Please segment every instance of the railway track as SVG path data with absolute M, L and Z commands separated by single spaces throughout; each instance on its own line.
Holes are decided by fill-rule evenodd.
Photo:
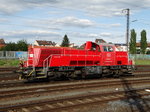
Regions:
M 19 79 L 19 75 L 18 74 L 14 74 L 13 72 L 13 74 L 11 73 L 7 74 L 9 73 L 5 74 L 0 74 L 0 82 L 3 82 L 13 80 L 18 80 Z
M 7 102 L 15 100 L 24 99 L 29 99 L 29 102 L 12 103 L 8 104 L 0 105 L 0 112 L 10 111 L 11 112 L 47 112 L 52 111 L 52 112 L 65 110 L 70 112 L 73 109 L 83 107 L 90 105 L 103 103 L 111 101 L 122 100 L 126 99 L 130 103 L 130 99 L 137 101 L 136 99 L 141 99 L 139 100 L 145 102 L 149 102 L 150 94 L 146 90 L 150 91 L 149 85 L 150 81 L 150 72 L 149 70 L 150 66 L 137 66 L 138 68 L 134 73 L 135 77 L 121 77 L 117 79 L 111 78 L 102 78 L 98 79 L 67 81 L 46 82 L 40 83 L 42 82 L 32 83 L 25 83 L 21 81 L 19 81 L 17 75 L 19 75 L 14 72 L 15 71 L 19 69 L 15 67 L 13 68 L 0 68 L 0 100 L 5 102 L 5 98 Z M 56 94 L 54 93 L 60 94 L 65 93 L 63 94 L 70 93 L 72 94 L 77 92 L 81 93 L 78 91 L 85 91 L 84 94 L 79 94 L 62 96 L 54 98 L 50 98 L 51 94 Z M 97 91 L 99 92 L 85 92 L 94 89 L 106 89 L 110 88 L 116 88 L 116 91 L 115 89 L 103 92 Z M 32 100 L 32 97 L 37 98 L 34 96 L 38 96 L 37 99 L 42 97 L 40 96 L 45 96 L 48 95 L 50 96 L 45 99 L 40 100 Z M 147 107 L 143 109 L 146 112 L 150 110 L 150 106 L 145 106 Z M 133 88 L 134 85 L 139 86 L 139 88 Z M 11 81 L 14 80 L 16 81 Z M 149 97 L 144 97 L 147 96 Z
M 107 79 L 99 80 L 86 80 L 70 82 L 49 83 L 51 82 L 47 83 L 40 84 L 38 83 L 32 83 L 28 85 L 29 84 L 22 86 L 18 86 L 6 88 L 1 88 L 0 93 L 0 99 L 2 98 L 6 98 L 16 96 L 22 96 L 34 94 L 46 93 L 60 91 L 71 90 L 91 88 L 108 88 L 115 86 L 115 87 L 122 86 L 122 78 L 120 79 L 115 79 L 111 80 Z M 145 77 L 141 78 L 126 78 L 126 79 L 128 82 L 128 84 L 141 84 L 148 83 L 148 85 L 150 81 L 149 77 Z
M 19 77 L 19 74 L 15 72 L 18 70 L 18 67 L 0 67 L 0 81 L 2 82 L 10 80 L 16 80 L 17 79 L 18 81 Z
M 97 104 L 111 101 L 123 99 L 134 98 L 141 98 L 145 96 L 149 96 L 149 93 L 144 90 L 146 89 L 150 89 L 150 88 L 134 89 L 127 88 L 127 90 L 123 91 L 112 92 L 102 93 L 92 93 L 84 95 L 81 95 L 64 98 L 57 99 L 53 99 L 42 101 L 35 102 L 23 104 L 12 105 L 10 106 L 1 107 L 0 110 L 1 111 L 7 111 L 24 112 L 46 112 L 53 111 L 53 112 L 62 110 L 66 110 L 79 107 L 81 106 L 85 106 L 93 104 Z M 145 107 L 147 108 L 145 110 L 149 111 L 149 107 Z
M 19 96 L 25 96 L 33 94 L 47 93 L 52 92 L 69 90 L 84 89 L 89 88 L 87 89 L 91 88 L 95 88 L 110 87 L 114 86 L 118 87 L 118 85 L 122 86 L 122 80 L 117 80 L 113 81 L 104 81 L 87 83 L 80 83 L 72 84 L 74 83 L 70 84 L 71 83 L 60 85 L 44 85 L 39 87 L 39 86 L 24 87 L 18 88 L 5 89 L 0 91 L 0 99 Z M 127 84 L 139 84 L 144 83 L 142 84 L 146 83 L 145 84 L 150 82 L 150 79 L 146 78 L 142 78 L 144 79 L 131 79 L 126 81 L 128 81 Z
M 129 98 L 136 99 L 142 99 L 144 98 L 147 102 L 146 96 L 150 95 L 146 90 L 150 90 L 149 86 L 150 80 L 149 75 L 144 74 L 146 75 L 142 76 L 142 78 L 140 74 L 133 77 L 121 77 L 117 79 L 111 78 L 107 78 L 84 80 L 66 81 L 62 81 L 38 83 L 24 83 L 21 81 L 15 81 L 11 82 L 0 83 L 0 100 L 5 103 L 4 104 L 0 103 L 0 112 L 10 111 L 11 112 L 41 112 L 43 111 L 45 112 L 54 111 L 52 112 L 65 110 L 69 112 L 76 108 L 84 107 L 88 105 L 98 104 L 106 102 L 119 100 L 122 99 L 131 99 Z M 106 90 L 104 89 L 109 89 L 111 90 L 103 91 L 98 91 L 101 90 Z M 13 101 L 17 103 L 8 103 L 12 101 Z M 148 106 L 147 108 L 146 106 L 145 110 L 149 110 Z M 56 93 L 55 97 L 51 97 L 51 95 L 54 96 Z M 25 101 L 20 102 L 22 101 L 19 100 L 25 100 Z M 48 97 L 46 98 L 44 100 L 44 97 Z M 75 94 L 73 93 L 78 93 L 79 94 Z M 138 86 L 138 88 L 134 87 Z M 63 94 L 62 96 L 59 94 Z M 29 100 L 27 101 L 25 99 Z M 6 99 L 6 104 L 5 102 Z
M 4 74 L 0 74 L 0 82 L 4 82 L 15 81 L 19 81 L 19 74 L 15 73 L 17 74 L 13 73 L 4 73 L 6 74 L 2 73 Z M 138 76 L 142 74 L 143 75 L 148 76 L 150 73 L 150 72 L 136 72 L 138 73 L 134 73 L 134 75 Z
M 47 84 L 50 82 L 48 81 L 48 83 L 46 79 L 46 83 L 43 79 L 42 81 L 34 81 L 36 82 L 32 81 L 34 82 L 29 83 L 21 80 L 16 79 L 10 80 L 9 79 L 7 80 L 3 81 L 5 80 L 1 80 L 0 84 L 0 88 L 5 88 L 12 87 L 16 86 L 14 87 L 17 87 L 21 86 L 19 87 L 26 86 L 32 86 L 32 83 L 33 83 L 35 84 L 33 85 L 38 85 L 39 83 L 40 82 L 42 84 Z M 150 74 L 146 72 L 145 74 L 145 71 L 142 75 L 142 72 L 138 72 L 140 73 L 136 75 L 137 74 L 133 74 L 137 76 L 135 76 L 131 77 L 133 76 L 128 77 L 128 74 L 127 76 L 128 78 L 143 77 L 148 77 L 149 75 Z M 106 78 L 108 77 L 104 78 L 94 79 L 95 80 L 114 80 L 114 78 Z M 59 83 L 66 82 L 66 80 L 64 81 L 58 81 L 52 83 L 55 83 Z M 86 80 L 88 79 L 84 79 L 87 81 L 91 81 L 91 79 Z M 76 81 L 70 81 L 73 82 L 78 82 L 78 80 Z M 50 83 L 51 83 L 53 82 L 51 80 Z M 81 80 L 79 81 L 83 81 L 85 80 Z M 126 77 L 125 75 L 124 77 Z
M 14 72 L 18 70 L 20 68 L 18 67 L 0 67 L 0 72 Z

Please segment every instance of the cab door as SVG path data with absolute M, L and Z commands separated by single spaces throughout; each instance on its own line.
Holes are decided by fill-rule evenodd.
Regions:
M 113 46 L 105 45 L 103 45 L 102 48 L 102 62 L 103 66 L 110 66 L 115 65 L 115 50 Z

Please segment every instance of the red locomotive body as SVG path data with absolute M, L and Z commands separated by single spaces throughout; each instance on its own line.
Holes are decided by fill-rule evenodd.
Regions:
M 128 54 L 127 52 L 119 51 L 115 51 L 115 46 L 111 44 L 101 44 L 99 45 L 95 43 L 88 41 L 85 45 L 84 49 L 63 48 L 61 47 L 39 47 L 29 48 L 28 53 L 28 59 L 24 64 L 23 69 L 24 67 L 23 72 L 21 76 L 21 78 L 27 79 L 42 78 L 55 78 L 64 76 L 70 78 L 82 77 L 83 78 L 90 75 L 96 75 L 100 77 L 106 74 L 110 74 L 117 77 L 121 74 L 126 73 L 128 73 L 132 71 L 132 61 L 128 59 Z

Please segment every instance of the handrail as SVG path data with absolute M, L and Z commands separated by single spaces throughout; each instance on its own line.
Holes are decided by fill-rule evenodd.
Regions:
M 49 62 L 48 64 L 48 61 L 50 60 L 48 60 L 50 57 L 59 55 L 62 56 L 85 56 L 87 59 L 87 56 L 101 56 L 99 55 L 80 55 L 68 54 L 52 54 L 50 55 L 46 58 L 45 59 L 43 62 L 43 70 L 45 66 L 45 68 L 48 67 Z M 86 66 L 86 65 L 85 64 L 85 66 Z
M 52 55 L 50 55 L 46 58 L 45 59 L 43 62 L 43 67 L 46 67 L 48 66 L 48 60 Z M 47 62 L 47 63 L 46 64 L 46 62 Z M 47 66 L 46 66 L 46 65 L 47 65 Z

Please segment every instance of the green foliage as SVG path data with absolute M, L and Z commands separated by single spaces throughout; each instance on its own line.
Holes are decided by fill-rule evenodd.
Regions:
M 26 40 L 21 40 L 17 42 L 17 50 L 20 51 L 27 51 L 28 49 L 28 45 Z
M 12 42 L 10 42 L 6 44 L 7 45 L 0 50 L 7 51 L 17 51 L 17 47 L 16 43 Z
M 6 46 L 0 49 L 2 51 L 27 51 L 28 49 L 28 45 L 26 40 L 20 40 L 16 43 L 12 42 L 7 43 Z
M 129 46 L 129 52 L 132 54 L 136 54 L 136 33 L 134 29 L 132 29 L 131 32 L 131 36 Z
M 1 47 L 0 50 L 0 51 L 4 51 L 5 47 Z
M 13 67 L 11 66 L 16 67 L 18 66 L 20 61 L 17 59 L 1 59 L 0 62 L 0 66 L 3 67 Z
M 146 53 L 147 43 L 146 31 L 144 30 L 142 30 L 141 35 L 141 42 L 140 40 L 141 48 L 141 53 L 144 54 Z
M 65 35 L 62 42 L 61 46 L 64 47 L 69 47 L 69 43 L 70 43 L 68 38 L 67 35 Z

